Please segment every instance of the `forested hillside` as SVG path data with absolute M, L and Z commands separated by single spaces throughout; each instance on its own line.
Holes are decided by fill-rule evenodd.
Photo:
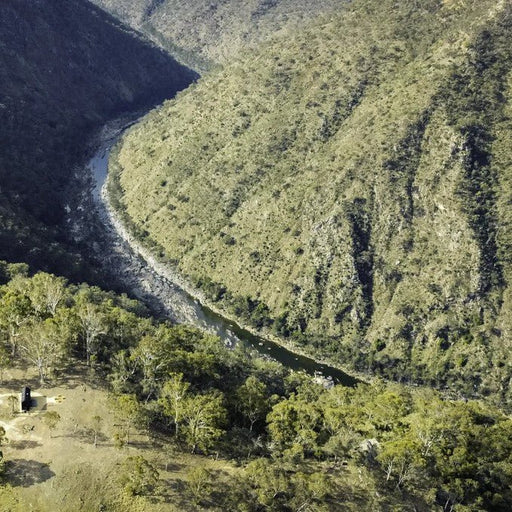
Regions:
M 346 0 L 319 0 L 312 2 L 301 0 L 223 0 L 216 1 L 205 0 L 91 0 L 95 3 L 149 36 L 182 60 L 198 69 L 206 69 L 220 63 L 227 62 L 241 51 L 254 47 L 274 34 L 280 32 L 287 34 L 317 17 L 329 14 L 344 7 Z
M 107 121 L 124 112 L 151 107 L 188 85 L 197 75 L 177 64 L 174 60 L 86 0 L 57 0 L 49 2 L 40 0 L 4 0 L 1 5 L 0 32 L 0 256 L 12 260 L 23 259 L 42 268 L 54 268 L 75 276 L 83 275 L 82 259 L 74 249 L 64 248 L 64 235 L 61 225 L 66 201 L 63 194 L 76 165 L 82 163 L 88 137 Z
M 70 512 L 100 510 L 108 512 L 145 512 L 223 510 L 246 512 L 308 510 L 312 512 L 377 510 L 476 510 L 509 511 L 511 506 L 512 453 L 511 420 L 498 410 L 474 401 L 448 400 L 433 391 L 381 384 L 323 388 L 306 375 L 292 372 L 272 361 L 251 357 L 241 349 L 229 350 L 215 337 L 190 327 L 169 325 L 147 317 L 141 304 L 94 287 L 69 285 L 64 279 L 44 273 L 29 275 L 27 265 L 0 263 L 0 368 L 4 375 L 21 366 L 32 367 L 44 387 L 39 390 L 46 395 L 50 387 L 60 382 L 67 401 L 63 404 L 48 400 L 48 409 L 23 415 L 16 414 L 2 394 L 0 442 L 11 436 L 20 436 L 20 421 L 32 426 L 18 440 L 3 447 L 0 456 L 0 508 L 14 512 L 29 510 Z M 81 367 L 83 372 L 78 393 L 75 377 Z M 53 447 L 45 459 L 39 455 L 46 445 Z M 24 468 L 22 481 L 14 469 Z M 84 409 L 91 412 L 89 418 L 78 413 Z
M 478 392 L 510 405 L 511 293 L 510 231 L 511 129 L 511 37 L 512 8 L 509 2 L 455 1 L 396 2 L 389 0 L 357 0 L 333 18 L 276 40 L 204 77 L 197 85 L 146 118 L 125 137 L 112 168 L 118 175 L 120 205 L 136 232 L 227 311 L 248 323 L 266 328 L 313 353 L 358 370 L 440 386 L 449 385 L 467 395 Z
M 512 258 L 512 124 L 512 4 L 506 0 L 248 0 L 2 0 L 0 12 L 0 259 L 0 307 L 0 509 L 11 512 L 196 512 L 204 510 L 249 512 L 470 511 L 512 511 L 512 395 Z M 343 386 L 286 368 L 268 356 L 259 357 L 226 337 L 226 345 L 212 333 L 151 316 L 148 308 L 169 291 L 176 269 L 195 293 L 227 316 L 312 356 L 367 375 L 369 382 Z M 122 245 L 123 229 L 98 228 L 111 211 L 85 217 L 73 229 L 91 229 L 91 247 L 73 241 L 63 222 L 66 211 L 93 208 L 91 201 L 75 202 L 67 195 L 91 148 L 91 136 L 109 120 L 152 107 L 199 78 L 133 30 L 135 26 L 184 61 L 212 71 L 132 127 L 111 152 L 108 205 L 132 233 Z M 102 259 L 108 276 L 121 279 L 132 294 L 148 290 L 148 305 L 80 281 L 87 276 L 102 281 L 90 263 Z M 171 269 L 167 275 L 146 280 L 155 259 L 143 261 L 129 251 L 134 238 Z M 128 28 L 92 3 L 100 5 L 133 27 Z M 128 266 L 117 265 L 116 251 L 127 256 Z M 74 192 L 88 194 L 86 179 Z

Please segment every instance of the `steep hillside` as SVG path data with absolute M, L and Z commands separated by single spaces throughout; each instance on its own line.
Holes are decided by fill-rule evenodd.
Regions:
M 217 63 L 224 63 L 243 49 L 254 46 L 280 31 L 284 33 L 303 25 L 316 16 L 325 15 L 338 10 L 346 4 L 346 0 L 319 0 L 312 2 L 301 0 L 221 0 L 217 1 L 205 0 L 92 0 L 97 4 L 134 27 L 144 32 L 189 64 L 202 69 L 208 68 Z
M 126 136 L 112 169 L 120 171 L 121 204 L 140 236 L 156 248 L 224 308 L 259 327 L 266 327 L 317 354 L 361 370 L 443 386 L 449 384 L 469 395 L 476 391 L 506 400 L 511 372 L 512 326 L 510 200 L 512 175 L 510 141 L 512 10 L 509 2 L 438 0 L 397 3 L 391 0 L 363 0 L 352 2 L 343 15 L 278 40 L 204 78 L 196 86 L 145 119 Z
M 65 253 L 62 246 L 63 236 L 59 230 L 64 204 L 63 192 L 75 166 L 83 156 L 87 137 L 102 124 L 123 112 L 150 107 L 187 86 L 196 76 L 140 37 L 85 0 L 30 1 L 26 0 L 7 0 L 2 2 L 2 14 L 0 18 L 0 222 L 0 256 L 9 260 L 24 259 L 39 267 L 58 269 L 69 274 L 80 271 L 80 258 Z

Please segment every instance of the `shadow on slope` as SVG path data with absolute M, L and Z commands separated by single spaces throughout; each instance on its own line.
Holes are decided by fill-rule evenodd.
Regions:
M 64 191 L 75 166 L 84 158 L 84 143 L 98 127 L 121 114 L 150 108 L 189 85 L 197 75 L 86 0 L 57 0 L 52 2 L 19 0 L 5 0 L 2 4 L 2 15 L 0 19 L 0 179 L 0 258 L 26 261 L 35 267 L 63 273 L 70 277 L 81 279 L 88 277 L 81 256 L 70 254 L 61 225 L 65 204 Z

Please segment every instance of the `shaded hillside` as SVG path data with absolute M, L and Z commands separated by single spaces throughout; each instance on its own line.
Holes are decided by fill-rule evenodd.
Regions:
M 80 270 L 80 258 L 64 254 L 61 243 L 63 238 L 58 227 L 62 219 L 64 202 L 63 193 L 73 169 L 83 156 L 87 138 L 99 126 L 123 112 L 150 107 L 187 86 L 197 76 L 178 64 L 162 52 L 85 0 L 30 1 L 26 0 L 7 0 L 2 2 L 0 22 L 0 220 L 0 257 L 12 260 L 23 259 L 39 267 L 59 269 L 70 274 Z
M 254 46 L 280 31 L 284 33 L 294 30 L 320 15 L 325 15 L 340 9 L 346 4 L 346 0 L 319 0 L 312 2 L 301 0 L 221 0 L 217 1 L 205 0 L 92 0 L 97 4 L 134 27 L 146 33 L 184 61 L 195 67 L 204 69 L 216 63 L 224 63 L 244 49 Z
M 402 2 L 367 0 L 353 2 L 343 15 L 271 44 L 213 74 L 132 129 L 119 150 L 123 206 L 140 234 L 225 309 L 258 327 L 266 327 L 315 353 L 364 371 L 441 386 L 448 384 L 470 395 L 476 390 L 506 399 L 510 376 L 511 321 L 510 198 L 511 190 L 510 111 L 512 9 L 509 3 L 440 1 Z

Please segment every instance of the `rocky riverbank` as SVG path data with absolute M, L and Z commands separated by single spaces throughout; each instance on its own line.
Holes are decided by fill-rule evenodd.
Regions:
M 96 136 L 92 144 L 86 169 L 77 169 L 69 196 L 70 201 L 67 207 L 67 223 L 68 231 L 74 243 L 80 246 L 101 270 L 112 278 L 114 286 L 139 299 L 151 309 L 153 313 L 168 318 L 173 322 L 188 323 L 214 332 L 229 343 L 237 340 L 221 329 L 215 329 L 205 317 L 199 304 L 195 303 L 185 292 L 147 264 L 138 252 L 133 250 L 131 239 L 107 207 L 106 192 L 102 189 L 107 172 L 109 150 L 119 136 L 132 122 L 125 118 L 108 125 Z
M 303 370 L 316 375 L 323 383 L 336 382 L 352 384 L 357 381 L 338 369 L 314 360 L 287 347 L 270 337 L 261 338 L 259 333 L 250 328 L 238 325 L 236 319 L 227 317 L 223 311 L 217 311 L 214 305 L 210 304 L 200 291 L 192 288 L 190 284 L 170 267 L 158 261 L 151 252 L 136 240 L 120 219 L 109 200 L 106 183 L 110 151 L 122 133 L 137 117 L 131 116 L 106 125 L 91 143 L 85 168 L 77 169 L 68 195 L 70 199 L 67 209 L 67 229 L 75 244 L 81 247 L 83 252 L 109 279 L 109 286 L 119 291 L 123 291 L 144 303 L 154 314 L 178 323 L 187 323 L 209 331 L 218 336 L 228 346 L 239 344 L 265 357 L 270 357 L 295 370 Z

